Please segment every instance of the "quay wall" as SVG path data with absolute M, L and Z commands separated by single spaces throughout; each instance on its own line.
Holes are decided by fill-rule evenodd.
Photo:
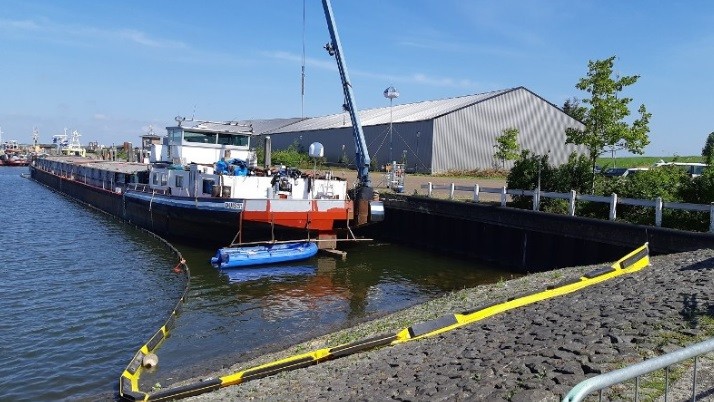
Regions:
M 614 260 L 648 241 L 652 254 L 667 254 L 714 247 L 714 235 L 580 217 L 574 217 L 535 211 L 465 202 L 392 194 L 383 194 L 382 198 L 385 208 L 385 221 L 371 227 L 364 233 L 375 238 L 467 258 L 472 258 L 526 272 L 535 272 L 570 266 L 597 264 Z

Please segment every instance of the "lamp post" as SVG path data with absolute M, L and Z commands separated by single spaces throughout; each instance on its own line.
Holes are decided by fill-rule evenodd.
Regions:
M 419 145 L 420 131 L 417 131 L 416 136 L 416 146 L 415 165 L 415 173 L 417 169 L 417 162 L 419 159 Z
M 391 164 L 392 162 L 392 133 L 393 115 L 392 113 L 393 99 L 399 97 L 399 93 L 392 85 L 383 91 L 384 96 L 390 100 L 390 112 L 389 135 L 389 158 L 388 163 Z

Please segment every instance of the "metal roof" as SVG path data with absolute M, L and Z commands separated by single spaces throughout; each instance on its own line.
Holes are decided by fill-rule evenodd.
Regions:
M 439 100 L 432 100 L 363 110 L 359 112 L 360 119 L 363 126 L 370 126 L 393 123 L 400 123 L 421 121 L 433 119 L 497 96 L 504 94 L 517 88 L 502 90 Z M 309 118 L 265 132 L 266 133 L 277 133 L 332 129 L 352 126 L 348 113 L 342 113 L 319 117 Z
M 251 126 L 253 130 L 253 134 L 260 134 L 274 132 L 278 132 L 282 128 L 291 124 L 304 120 L 306 118 L 277 118 L 275 119 L 267 119 L 245 120 L 238 121 L 237 123 Z
M 247 135 L 254 134 L 251 127 L 241 122 L 225 121 L 227 122 L 217 122 L 198 120 L 187 120 L 181 122 L 180 125 L 183 129 L 200 132 L 217 132 L 229 134 L 238 134 Z M 177 126 L 166 127 L 168 128 L 172 128 Z

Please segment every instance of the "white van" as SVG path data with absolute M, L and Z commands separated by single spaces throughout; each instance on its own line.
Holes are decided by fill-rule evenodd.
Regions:
M 689 162 L 665 162 L 661 160 L 654 165 L 658 167 L 661 166 L 677 166 L 681 168 L 688 174 L 692 177 L 696 177 L 701 176 L 704 170 L 708 165 L 703 163 Z

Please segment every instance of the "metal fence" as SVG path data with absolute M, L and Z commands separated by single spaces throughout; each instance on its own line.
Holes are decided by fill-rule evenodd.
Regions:
M 675 364 L 681 363 L 689 359 L 694 359 L 693 371 L 691 385 L 691 401 L 695 402 L 697 397 L 698 371 L 698 357 L 714 351 L 714 338 L 701 342 L 667 354 L 638 363 L 618 370 L 592 377 L 579 383 L 563 398 L 563 402 L 579 402 L 592 393 L 599 392 L 599 401 L 603 400 L 603 390 L 617 384 L 635 379 L 635 388 L 631 397 L 624 397 L 628 400 L 640 401 L 640 377 L 661 369 L 665 370 L 663 401 L 668 402 L 670 397 L 670 367 Z
M 664 208 L 679 210 L 709 212 L 709 232 L 714 234 L 714 203 L 707 204 L 700 204 L 669 202 L 664 202 L 661 197 L 651 200 L 628 198 L 620 198 L 616 193 L 609 196 L 601 196 L 585 194 L 577 194 L 574 189 L 567 193 L 547 192 L 536 189 L 532 190 L 509 189 L 505 187 L 497 188 L 480 187 L 477 183 L 473 186 L 458 186 L 453 183 L 444 185 L 435 185 L 430 182 L 420 187 L 427 190 L 427 196 L 432 197 L 436 190 L 448 190 L 448 198 L 454 200 L 456 191 L 472 193 L 472 200 L 479 203 L 480 193 L 499 194 L 501 206 L 505 207 L 510 196 L 527 196 L 533 199 L 532 209 L 536 211 L 540 210 L 540 202 L 541 198 L 562 199 L 568 201 L 568 212 L 569 216 L 575 216 L 576 206 L 576 201 L 584 201 L 609 204 L 609 219 L 614 221 L 617 217 L 617 205 L 623 205 L 649 207 L 654 209 L 654 222 L 656 227 L 661 227 Z

